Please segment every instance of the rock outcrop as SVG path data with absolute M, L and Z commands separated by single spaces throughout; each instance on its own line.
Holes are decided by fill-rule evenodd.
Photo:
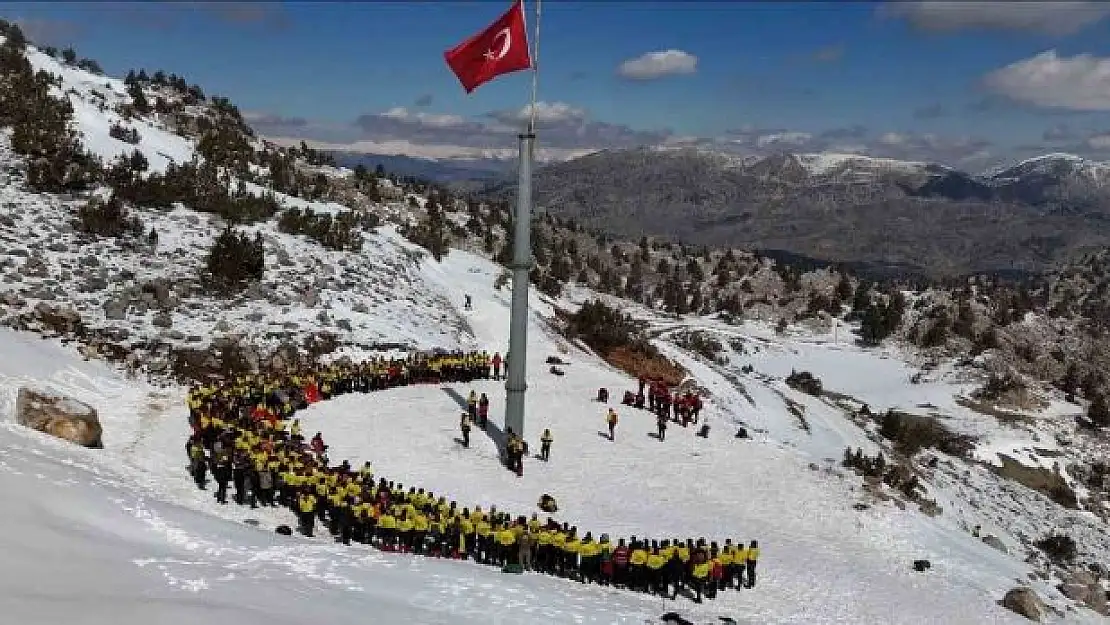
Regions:
M 1014 588 L 1008 591 L 1000 603 L 1004 607 L 1031 620 L 1040 622 L 1046 611 L 1046 606 L 1031 588 Z
M 1084 569 L 1074 569 L 1065 576 L 1063 582 L 1058 588 L 1062 594 L 1071 599 L 1084 605 L 1099 614 L 1104 615 L 1108 614 L 1106 593 L 1097 577 Z
M 94 408 L 82 402 L 49 391 L 27 388 L 20 388 L 17 398 L 16 411 L 17 421 L 22 425 L 83 446 L 93 448 L 102 448 L 102 429 L 97 412 Z

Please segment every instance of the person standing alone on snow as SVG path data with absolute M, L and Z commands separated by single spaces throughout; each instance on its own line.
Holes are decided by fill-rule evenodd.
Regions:
M 482 393 L 478 402 L 478 419 L 480 426 L 484 429 L 487 427 L 489 406 L 489 399 L 485 393 Z
M 464 310 L 472 310 L 472 299 L 470 294 L 465 294 Z
M 615 428 L 617 424 L 618 420 L 618 416 L 614 409 L 610 408 L 607 415 L 606 419 L 608 427 L 610 441 L 615 441 Z
M 543 461 L 549 461 L 550 450 L 553 439 L 552 435 L 549 429 L 545 429 L 541 437 L 541 445 L 540 456 Z
M 492 367 L 493 371 L 493 380 L 501 380 L 501 372 L 502 358 L 499 352 L 495 352 L 491 360 Z
M 475 391 L 471 390 L 467 399 L 467 411 L 471 421 L 477 422 L 478 418 L 477 409 L 478 397 Z
M 471 428 L 470 424 L 470 420 L 467 413 L 461 413 L 460 420 L 460 429 L 462 437 L 463 445 L 467 449 L 469 446 L 470 432 Z

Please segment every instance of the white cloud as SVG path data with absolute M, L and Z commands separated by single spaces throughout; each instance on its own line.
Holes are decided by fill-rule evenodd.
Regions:
M 892 132 L 887 132 L 878 137 L 878 142 L 884 145 L 891 146 L 897 146 L 905 144 L 907 141 L 907 137 L 898 133 Z
M 518 147 L 492 148 L 429 143 L 416 143 L 406 140 L 361 140 L 349 142 L 332 142 L 292 137 L 268 137 L 271 142 L 283 146 L 297 146 L 303 140 L 312 149 L 386 155 L 401 155 L 415 158 L 436 159 L 516 159 L 518 155 Z M 536 159 L 542 162 L 559 161 L 584 156 L 597 151 L 597 149 L 571 149 L 545 148 L 541 146 L 536 153 Z
M 1110 150 L 1110 133 L 1095 135 L 1087 138 L 1086 143 L 1088 147 L 1094 150 Z
M 651 80 L 674 75 L 683 75 L 695 73 L 698 60 L 696 56 L 681 50 L 670 49 L 663 51 L 649 52 L 635 58 L 624 61 L 617 69 L 617 73 L 624 78 L 632 80 Z
M 404 122 L 416 123 L 432 127 L 447 128 L 451 128 L 464 126 L 467 122 L 463 117 L 457 115 L 435 114 L 420 112 L 412 112 L 403 107 L 394 107 L 380 114 L 383 117 Z
M 283 145 L 305 140 L 309 145 L 321 149 L 409 156 L 419 158 L 515 158 L 517 150 L 516 136 L 531 112 L 530 107 L 495 111 L 476 117 L 426 112 L 410 107 L 397 106 L 381 112 L 364 114 L 346 125 L 287 117 L 259 111 L 251 111 L 246 114 L 249 122 L 259 135 Z M 536 103 L 537 132 L 540 158 L 549 160 L 577 157 L 603 149 L 614 149 L 660 144 L 673 134 L 668 130 L 640 130 L 621 124 L 590 119 L 587 110 L 564 102 L 541 102 Z
M 569 122 L 583 120 L 587 115 L 585 110 L 563 102 L 549 102 L 539 101 L 535 103 L 536 120 L 540 123 Z M 528 120 L 533 106 L 529 104 L 516 111 L 496 112 L 490 115 L 502 123 L 522 122 Z
M 758 136 L 756 143 L 758 147 L 767 147 L 775 145 L 781 145 L 798 146 L 807 144 L 814 138 L 810 133 L 796 132 L 780 132 L 762 135 Z
M 950 32 L 973 29 L 985 30 L 1022 31 L 1058 36 L 1072 34 L 1105 18 L 1110 15 L 1110 3 L 1094 1 L 1014 2 L 964 1 L 911 1 L 889 2 L 876 9 L 881 17 L 906 19 L 911 25 L 921 30 L 935 32 Z
M 1110 58 L 1102 58 L 1084 54 L 1068 58 L 1058 56 L 1055 50 L 1049 50 L 1028 59 L 1016 62 L 987 74 L 982 81 L 987 89 L 1016 101 L 1040 106 L 1085 111 L 1110 111 Z

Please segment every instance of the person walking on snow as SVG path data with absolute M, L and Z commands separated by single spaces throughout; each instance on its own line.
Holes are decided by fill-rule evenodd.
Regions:
M 489 406 L 489 399 L 485 393 L 482 393 L 478 402 L 478 419 L 480 426 L 484 429 L 487 427 Z
M 463 412 L 460 417 L 460 428 L 464 449 L 469 447 L 471 424 L 470 426 L 470 420 L 467 413 Z
M 470 294 L 465 294 L 464 310 L 472 310 L 472 299 Z
M 541 445 L 540 456 L 543 461 L 549 461 L 550 450 L 553 439 L 552 435 L 549 429 L 545 429 L 542 434 L 541 439 Z
M 667 419 L 661 415 L 657 417 L 657 430 L 658 438 L 661 442 L 665 440 L 666 431 L 667 427 Z
M 617 414 L 613 408 L 610 408 L 606 418 L 609 434 L 610 441 L 615 441 L 615 428 L 618 422 L 618 418 Z
M 475 391 L 471 390 L 467 399 L 467 411 L 471 421 L 478 421 L 478 416 L 477 411 L 478 397 Z

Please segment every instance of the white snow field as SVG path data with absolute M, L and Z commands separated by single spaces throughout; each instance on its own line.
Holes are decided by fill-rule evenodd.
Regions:
M 861 430 L 832 409 L 808 413 L 813 434 L 790 441 L 764 434 L 751 441 L 735 440 L 718 403 L 708 410 L 711 434 L 707 440 L 672 424 L 663 443 L 652 437 L 655 419 L 646 412 L 620 407 L 616 443 L 603 438 L 605 408 L 593 400 L 599 386 L 609 387 L 614 400 L 635 382 L 547 331 L 541 319 L 551 308 L 533 293 L 530 331 L 527 436 L 534 444 L 543 428 L 551 428 L 555 439 L 551 462 L 528 461 L 522 479 L 507 473 L 499 464 L 493 439 L 474 431 L 469 451 L 456 444 L 458 407 L 455 398 L 467 395 L 470 385 L 398 389 L 370 396 L 350 395 L 311 407 L 301 415 L 306 433 L 320 431 L 337 459 L 370 460 L 381 475 L 451 495 L 462 504 L 482 504 L 530 514 L 540 494 L 547 491 L 560 501 L 560 517 L 595 535 L 760 540 L 763 551 L 759 586 L 754 592 L 732 593 L 685 611 L 710 618 L 723 609 L 734 618 L 777 623 L 959 623 L 1018 622 L 993 602 L 1024 576 L 1023 566 L 962 532 L 910 510 L 875 509 L 862 513 L 853 510 L 855 481 L 808 468 L 809 462 L 840 457 L 845 445 L 872 447 Z M 475 348 L 504 351 L 510 294 L 491 288 L 499 269 L 482 259 L 454 250 L 442 265 L 427 264 L 428 278 L 455 292 L 454 302 L 471 293 L 476 303 L 468 318 L 476 337 Z M 706 367 L 694 368 L 695 376 L 743 419 L 766 423 L 769 430 L 800 431 L 774 388 L 748 386 L 759 407 L 742 406 L 725 392 L 726 382 Z M 489 393 L 495 422 L 502 408 L 503 394 L 499 382 L 474 383 L 474 390 Z M 553 354 L 571 362 L 564 377 L 549 375 L 544 359 Z M 934 568 L 924 577 L 909 566 L 915 558 L 930 558 Z
M 646 435 L 655 427 L 647 413 L 623 409 L 615 443 L 602 438 L 604 407 L 592 400 L 599 386 L 609 387 L 615 397 L 635 382 L 551 333 L 544 321 L 552 306 L 534 293 L 529 342 L 528 439 L 550 426 L 555 438 L 551 463 L 528 460 L 521 479 L 500 467 L 492 440 L 475 430 L 471 450 L 455 443 L 458 407 L 453 396 L 468 393 L 468 386 L 403 388 L 370 395 L 347 395 L 301 412 L 306 432 L 322 431 L 335 459 L 372 460 L 379 475 L 449 495 L 464 505 L 478 504 L 530 515 L 541 492 L 551 492 L 561 503 L 560 517 L 596 534 L 760 540 L 763 552 L 757 589 L 728 592 L 699 606 L 685 600 L 670 602 L 533 575 L 511 576 L 474 564 L 437 561 L 272 534 L 275 525 L 292 522 L 289 513 L 216 506 L 209 493 L 195 489 L 184 470 L 185 412 L 181 387 L 155 388 L 79 358 L 67 348 L 25 333 L 0 332 L 4 425 L 0 430 L 0 475 L 9 501 L 2 536 L 7 573 L 0 576 L 0 608 L 34 622 L 57 622 L 80 608 L 86 622 L 118 622 L 124 613 L 165 623 L 188 623 L 205 615 L 243 622 L 361 622 L 369 612 L 388 622 L 640 623 L 674 609 L 700 624 L 726 615 L 743 623 L 1016 623 L 1022 620 L 994 602 L 1028 572 L 1022 561 L 989 548 L 947 518 L 932 519 L 914 510 L 878 505 L 862 513 L 853 509 L 859 479 L 830 469 L 842 446 L 866 442 L 865 433 L 831 409 L 808 412 L 813 434 L 788 440 L 773 434 L 797 429 L 779 397 L 781 383 L 747 385 L 757 404 L 743 411 L 714 370 L 687 358 L 698 381 L 716 392 L 706 411 L 713 428 L 707 440 L 673 424 L 664 443 Z M 474 311 L 463 313 L 474 335 L 462 346 L 504 351 L 510 294 L 491 287 L 500 267 L 457 249 L 440 264 L 424 260 L 422 279 L 444 299 L 461 305 L 464 292 L 473 295 Z M 77 449 L 9 422 L 17 388 L 27 382 L 46 384 L 98 408 L 105 426 L 105 450 Z M 730 404 L 742 419 L 768 426 L 751 441 L 732 438 Z M 504 392 L 497 382 L 474 385 L 492 396 L 491 421 L 500 423 Z M 548 374 L 543 360 L 553 354 L 571 362 L 562 378 Z M 821 350 L 820 344 L 785 339 L 783 350 Z M 929 573 L 915 573 L 909 564 L 920 557 L 933 561 Z M 1097 615 L 1069 612 L 1067 622 L 1097 622 Z M 1052 594 L 1047 584 L 1034 585 L 1042 595 Z

